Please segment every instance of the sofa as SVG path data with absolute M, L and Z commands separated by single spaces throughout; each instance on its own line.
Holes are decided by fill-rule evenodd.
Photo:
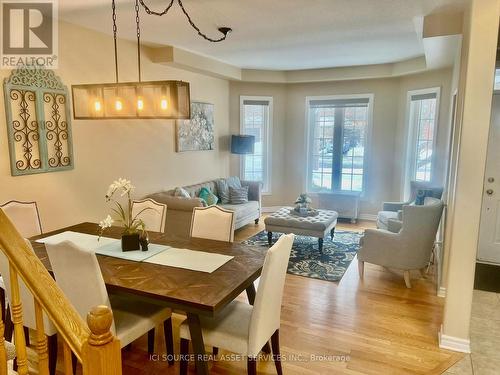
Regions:
M 207 204 L 199 197 L 200 190 L 204 187 L 216 195 L 218 195 L 217 186 L 217 179 L 200 183 L 181 187 L 189 193 L 190 197 L 185 197 L 175 196 L 175 189 L 153 193 L 146 197 L 167 205 L 167 216 L 165 226 L 165 233 L 185 238 L 190 237 L 190 227 L 192 216 L 193 207 L 202 207 Z M 241 186 L 248 186 L 248 202 L 240 204 L 218 204 L 218 206 L 235 212 L 235 230 L 251 223 L 258 223 L 261 215 L 261 182 L 247 181 L 241 180 Z

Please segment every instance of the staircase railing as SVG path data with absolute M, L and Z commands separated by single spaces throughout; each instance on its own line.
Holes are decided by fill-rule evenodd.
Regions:
M 38 356 L 38 371 L 40 375 L 49 375 L 47 338 L 44 331 L 43 312 L 45 312 L 56 328 L 64 343 L 63 350 L 64 375 L 72 375 L 72 352 L 82 364 L 84 375 L 121 375 L 121 358 L 120 343 L 113 335 L 110 330 L 112 322 L 112 311 L 106 306 L 96 306 L 87 315 L 87 325 L 58 286 L 38 257 L 33 253 L 17 230 L 0 208 L 0 249 L 8 259 L 10 272 L 12 317 L 17 358 L 17 372 L 21 375 L 28 374 L 28 363 L 26 345 L 23 326 L 23 313 L 19 288 L 19 276 L 33 295 L 34 299 L 36 322 L 36 349 Z M 4 345 L 4 322 L 0 320 L 0 375 L 7 375 L 7 366 L 6 353 Z

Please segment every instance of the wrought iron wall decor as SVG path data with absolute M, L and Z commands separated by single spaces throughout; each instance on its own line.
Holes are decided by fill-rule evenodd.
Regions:
M 54 72 L 40 67 L 20 67 L 4 80 L 4 93 L 11 166 L 11 174 L 14 176 L 66 170 L 73 168 L 73 159 L 70 116 L 68 98 L 68 90 Z

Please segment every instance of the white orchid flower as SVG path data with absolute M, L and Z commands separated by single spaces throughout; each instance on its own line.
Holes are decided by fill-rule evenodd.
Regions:
M 107 216 L 104 220 L 100 221 L 99 225 L 102 230 L 105 230 L 103 229 L 107 228 L 111 227 L 114 221 L 110 215 L 107 215 Z

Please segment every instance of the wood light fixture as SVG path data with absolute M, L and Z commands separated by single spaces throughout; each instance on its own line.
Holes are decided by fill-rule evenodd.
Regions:
M 190 104 L 190 87 L 188 82 L 172 80 L 142 82 L 141 76 L 140 33 L 139 0 L 135 1 L 137 41 L 138 82 L 119 82 L 117 39 L 116 11 L 115 0 L 112 0 L 112 11 L 115 65 L 115 83 L 82 84 L 72 85 L 73 113 L 75 119 L 189 119 L 191 115 Z

